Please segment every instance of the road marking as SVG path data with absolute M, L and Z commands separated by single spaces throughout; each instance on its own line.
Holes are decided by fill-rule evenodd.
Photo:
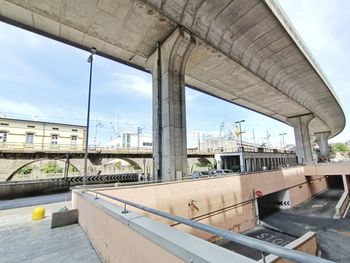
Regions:
M 328 204 L 328 201 L 327 201 L 322 204 L 318 204 L 312 205 L 312 208 L 321 208 Z

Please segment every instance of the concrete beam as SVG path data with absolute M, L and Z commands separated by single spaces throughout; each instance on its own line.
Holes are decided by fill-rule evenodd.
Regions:
M 186 128 L 185 88 L 184 75 L 187 61 L 195 42 L 191 35 L 178 27 L 162 44 L 158 44 L 156 51 L 150 57 L 148 61 L 151 69 L 153 80 L 153 142 L 154 174 L 158 180 L 178 180 L 183 178 L 187 173 L 187 151 Z
M 289 118 L 288 117 L 288 122 L 291 123 L 294 128 L 295 139 L 296 143 L 296 152 L 298 159 L 298 163 L 300 164 L 309 163 L 313 163 L 311 144 L 309 131 L 309 127 L 308 127 L 311 120 L 315 118 L 313 114 L 308 114 L 306 115 L 297 116 Z

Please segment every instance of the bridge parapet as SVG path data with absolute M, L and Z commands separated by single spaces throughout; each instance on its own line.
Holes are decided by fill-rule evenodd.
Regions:
M 85 154 L 85 147 L 83 146 L 71 144 L 48 144 L 34 143 L 30 144 L 26 143 L 14 143 L 2 142 L 0 145 L 0 153 L 37 153 L 39 152 L 57 154 L 55 153 L 60 153 Z M 152 155 L 152 148 L 136 147 L 119 147 L 115 148 L 94 146 L 89 146 L 89 154 L 139 154 Z M 216 153 L 222 152 L 222 150 L 216 149 L 204 149 L 200 150 L 196 149 L 188 149 L 187 152 L 188 155 L 196 155 L 200 156 L 203 155 L 212 156 Z

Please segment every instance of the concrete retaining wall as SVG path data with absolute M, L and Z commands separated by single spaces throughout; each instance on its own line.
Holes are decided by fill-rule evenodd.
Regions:
M 69 191 L 69 184 L 63 181 L 49 181 L 45 180 L 45 181 L 30 182 L 8 183 L 0 184 L 0 200 L 7 199 L 11 199 L 26 196 L 44 194 L 65 191 Z
M 324 191 L 327 187 L 324 177 L 318 177 L 309 182 L 304 175 L 304 167 L 293 167 L 283 169 L 278 171 L 250 174 L 239 176 L 237 175 L 185 181 L 170 183 L 148 185 L 118 188 L 99 189 L 99 191 L 154 208 L 187 218 L 194 219 L 203 223 L 213 225 L 221 228 L 238 232 L 242 232 L 254 227 L 256 222 L 255 213 L 253 202 L 253 190 L 259 190 L 265 195 L 285 189 L 289 189 L 291 197 L 291 205 L 294 206 L 308 199 L 312 196 L 320 192 Z M 173 222 L 150 215 L 142 211 L 136 211 L 139 213 L 150 217 L 167 224 L 173 225 L 177 228 L 201 238 L 214 241 L 216 237 L 206 233 L 181 225 L 177 225 Z
M 186 262 L 217 262 L 224 263 L 235 262 L 250 263 L 257 262 L 250 259 L 200 239 L 148 218 L 132 212 L 122 213 L 123 208 L 102 199 L 96 199 L 91 195 L 82 193 L 77 190 L 73 191 L 72 206 L 79 210 L 79 223 L 104 262 L 136 263 L 140 262 L 144 263 L 163 262 L 171 263 Z
M 344 214 L 349 204 L 350 200 L 349 192 L 345 190 L 335 208 L 336 213 L 335 216 L 337 218 L 341 218 Z

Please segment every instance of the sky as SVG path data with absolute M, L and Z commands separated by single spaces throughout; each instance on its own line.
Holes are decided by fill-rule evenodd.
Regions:
M 0 48 L 2 52 L 0 60 L 0 116 L 36 120 L 86 125 L 86 118 L 89 72 L 88 56 L 87 52 L 0 22 Z M 135 132 L 141 126 L 144 136 L 151 136 L 152 128 L 152 90 L 151 75 L 95 55 L 93 66 L 90 143 L 96 137 L 99 144 L 105 144 L 114 137 L 117 132 Z M 346 116 L 350 117 L 350 104 L 346 102 L 350 96 L 350 75 L 347 70 L 350 54 L 347 50 L 350 46 L 350 31 L 347 27 L 350 23 L 350 2 L 346 0 L 279 0 L 280 4 L 327 77 L 339 99 Z M 253 128 L 256 143 L 266 143 L 267 130 L 270 135 L 270 143 L 277 148 L 281 143 L 281 133 L 286 133 L 285 144 L 295 144 L 293 128 L 275 120 L 188 88 L 186 88 L 187 126 L 188 147 L 195 147 L 198 141 L 197 136 L 219 136 L 221 123 L 224 123 L 224 132 L 233 129 L 236 120 L 245 120 L 241 128 L 247 132 L 243 134 L 243 140 L 253 142 Z M 343 132 L 330 141 L 334 142 L 344 142 L 350 139 L 350 128 L 348 124 Z

